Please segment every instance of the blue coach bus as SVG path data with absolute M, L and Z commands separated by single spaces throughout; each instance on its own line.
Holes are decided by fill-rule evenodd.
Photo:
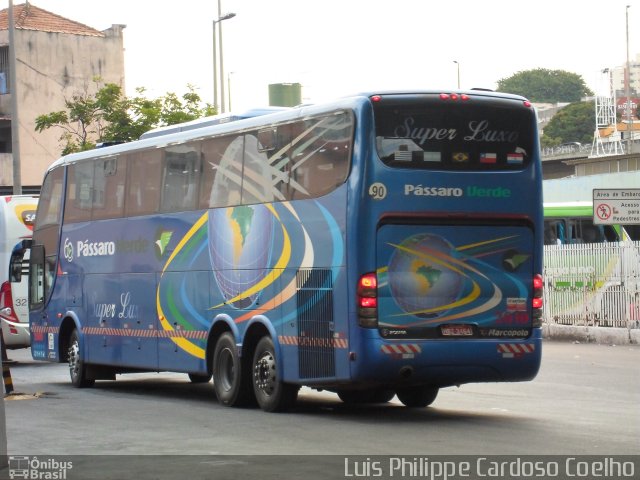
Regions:
M 232 122 L 172 133 L 63 157 L 50 167 L 44 178 L 30 256 L 30 317 L 33 359 L 69 363 L 72 384 L 81 388 L 126 372 L 170 371 L 187 373 L 192 382 L 211 381 L 220 404 L 238 406 L 256 402 L 265 412 L 290 409 L 302 385 L 336 392 L 344 402 L 384 402 L 396 395 L 408 408 L 431 405 L 440 388 L 471 382 L 525 381 L 536 376 L 541 359 L 542 257 L 543 230 L 541 172 L 535 113 L 528 100 L 517 96 L 474 90 L 463 93 L 432 91 L 364 94 Z

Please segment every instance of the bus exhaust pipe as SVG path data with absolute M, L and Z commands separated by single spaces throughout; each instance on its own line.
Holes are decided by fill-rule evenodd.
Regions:
M 405 366 L 405 367 L 400 368 L 399 375 L 402 380 L 406 380 L 410 379 L 413 375 L 414 371 L 413 372 L 413 367 L 409 366 Z

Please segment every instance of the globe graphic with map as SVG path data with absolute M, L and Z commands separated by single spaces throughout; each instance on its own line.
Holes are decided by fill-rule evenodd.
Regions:
M 260 292 L 245 293 L 264 278 L 270 258 L 272 241 L 273 215 L 264 205 L 252 205 L 213 210 L 209 214 L 208 230 L 209 238 L 209 252 L 216 282 L 226 302 L 237 308 L 248 308 L 254 304 Z
M 450 261 L 459 257 L 456 251 L 449 242 L 439 236 L 431 234 L 418 234 L 405 239 L 392 255 L 388 268 L 388 278 L 390 290 L 393 298 L 397 304 L 403 311 L 425 318 L 432 318 L 442 315 L 448 310 L 447 306 L 456 301 L 462 292 L 463 278 L 456 270 L 460 269 Z

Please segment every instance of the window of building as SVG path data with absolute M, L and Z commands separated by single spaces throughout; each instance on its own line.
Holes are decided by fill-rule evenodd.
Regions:
M 9 50 L 9 46 L 2 46 L 0 49 L 0 94 L 6 94 L 10 93 L 10 71 Z

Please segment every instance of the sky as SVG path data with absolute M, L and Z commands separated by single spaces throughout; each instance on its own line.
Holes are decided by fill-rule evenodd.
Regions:
M 231 111 L 268 105 L 268 84 L 286 82 L 301 83 L 303 102 L 313 103 L 361 91 L 421 88 L 452 90 L 457 89 L 459 68 L 461 88 L 496 88 L 498 81 L 521 71 L 537 68 L 560 69 L 581 75 L 591 90 L 604 94 L 608 85 L 602 69 L 622 66 L 626 60 L 626 13 L 629 18 L 629 50 L 632 61 L 640 54 L 640 0 L 478 0 L 178 0 L 32 0 L 31 4 L 100 30 L 108 29 L 112 24 L 124 24 L 126 93 L 133 96 L 136 87 L 146 87 L 149 96 L 186 92 L 188 84 L 194 85 L 205 102 L 213 102 L 213 20 L 218 18 L 217 2 L 221 1 L 221 13 L 235 13 L 236 17 L 223 21 L 224 72 L 231 95 Z M 24 0 L 14 0 L 15 6 Z

